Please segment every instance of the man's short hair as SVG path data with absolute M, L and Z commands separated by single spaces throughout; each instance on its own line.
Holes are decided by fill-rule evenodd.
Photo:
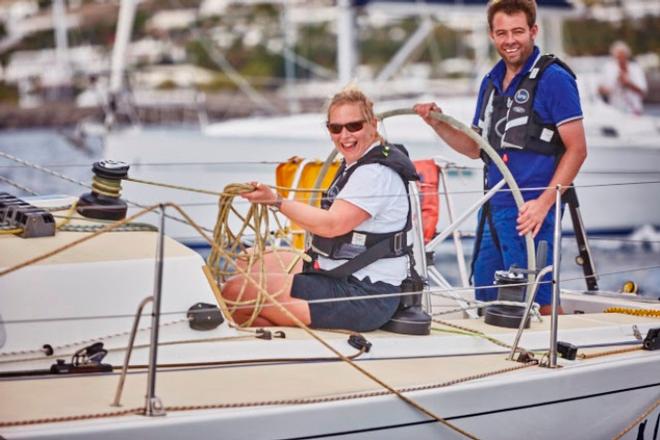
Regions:
M 526 17 L 528 26 L 531 28 L 536 22 L 536 12 L 537 6 L 535 0 L 490 0 L 488 5 L 487 14 L 489 27 L 492 31 L 493 25 L 493 19 L 496 13 L 502 12 L 508 15 L 512 15 L 519 12 L 523 12 Z

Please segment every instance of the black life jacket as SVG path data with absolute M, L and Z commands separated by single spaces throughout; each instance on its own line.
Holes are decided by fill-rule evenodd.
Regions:
M 551 124 L 544 124 L 533 108 L 536 91 L 539 80 L 547 68 L 554 63 L 558 64 L 575 78 L 574 74 L 569 67 L 554 55 L 547 54 L 538 57 L 534 65 L 521 81 L 514 94 L 513 98 L 507 96 L 499 95 L 491 78 L 487 84 L 479 114 L 478 126 L 475 130 L 496 150 L 512 149 L 527 150 L 546 155 L 561 156 L 565 148 L 555 125 Z M 482 155 L 487 162 L 487 156 Z
M 412 227 L 412 216 L 409 197 L 408 182 L 420 180 L 417 172 L 404 146 L 396 144 L 387 144 L 374 147 L 349 168 L 342 162 L 328 191 L 324 193 L 321 203 L 321 209 L 329 209 L 337 195 L 346 184 L 353 172 L 360 166 L 376 163 L 386 166 L 396 172 L 404 182 L 409 206 L 406 224 L 402 230 L 386 233 L 375 233 L 356 230 L 337 237 L 329 238 L 312 235 L 311 248 L 307 252 L 315 261 L 319 254 L 329 259 L 340 260 L 349 260 L 343 264 L 329 271 L 321 271 L 326 275 L 338 278 L 345 278 L 381 258 L 393 258 L 408 255 L 412 266 L 412 244 L 407 243 L 407 233 Z M 305 266 L 305 271 L 320 271 L 315 263 Z
M 532 151 L 541 154 L 555 156 L 555 167 L 566 149 L 554 124 L 543 124 L 533 107 L 538 82 L 546 69 L 555 62 L 575 78 L 575 74 L 566 64 L 552 54 L 546 54 L 538 57 L 534 65 L 521 81 L 517 88 L 513 98 L 498 94 L 491 78 L 488 82 L 480 110 L 477 131 L 497 152 L 507 149 L 515 149 Z M 487 201 L 482 208 L 477 228 L 471 265 L 471 279 L 474 272 L 474 267 L 480 250 L 485 224 L 488 222 L 493 242 L 497 250 L 502 248 L 490 211 L 490 205 Z M 484 171 L 484 190 L 488 189 L 487 174 L 487 166 L 491 159 L 482 151 L 481 156 L 486 164 Z

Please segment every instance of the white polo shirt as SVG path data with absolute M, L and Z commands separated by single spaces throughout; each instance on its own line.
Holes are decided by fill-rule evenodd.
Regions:
M 383 233 L 399 231 L 405 226 L 409 209 L 407 195 L 403 180 L 395 171 L 381 164 L 367 164 L 357 168 L 350 177 L 345 185 L 337 195 L 335 199 L 342 199 L 357 206 L 370 214 L 370 218 L 357 226 L 354 230 L 377 233 Z M 382 281 L 394 285 L 399 285 L 408 276 L 408 256 L 380 259 L 354 273 L 355 277 L 362 280 L 368 276 L 372 282 Z M 322 270 L 330 270 L 342 264 L 348 260 L 332 260 L 319 255 L 319 265 Z

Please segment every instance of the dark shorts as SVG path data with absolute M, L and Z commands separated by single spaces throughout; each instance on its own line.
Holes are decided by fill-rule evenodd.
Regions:
M 321 299 L 348 298 L 362 296 L 396 293 L 400 291 L 400 287 L 382 282 L 371 283 L 368 277 L 361 281 L 354 277 L 343 279 L 332 278 L 318 273 L 299 273 L 294 276 L 291 291 L 292 297 L 308 301 L 311 315 L 311 326 L 315 328 L 338 328 L 359 331 L 371 331 L 379 328 L 389 321 L 397 309 L 401 298 L 396 295 L 371 299 L 349 300 L 326 302 L 313 302 Z

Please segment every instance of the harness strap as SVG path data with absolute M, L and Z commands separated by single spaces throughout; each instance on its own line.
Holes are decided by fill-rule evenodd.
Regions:
M 471 273 L 469 279 L 473 282 L 476 261 L 480 252 L 481 245 L 486 221 L 488 221 L 489 230 L 490 230 L 493 243 L 500 252 L 501 250 L 500 241 L 495 228 L 491 213 L 490 201 L 486 201 L 483 205 L 482 209 L 480 213 L 479 220 L 476 232 L 471 263 Z M 483 173 L 483 182 L 484 192 L 487 190 L 487 165 L 485 165 Z M 481 153 L 485 156 L 483 149 Z
M 483 206 L 480 214 L 474 242 L 473 251 L 471 262 L 471 271 L 469 279 L 472 283 L 475 271 L 475 264 L 479 254 L 483 235 L 486 218 L 486 215 L 484 211 L 488 209 L 488 201 Z
M 474 274 L 476 261 L 480 252 L 481 245 L 486 221 L 488 222 L 489 231 L 490 231 L 493 243 L 498 250 L 501 251 L 501 244 L 493 220 L 489 202 L 485 202 L 482 209 L 476 233 L 474 246 L 473 249 L 473 256 L 471 262 L 471 268 L 470 281 L 472 281 Z
M 363 268 L 388 255 L 392 252 L 398 253 L 402 253 L 405 245 L 406 231 L 400 231 L 392 237 L 381 240 L 358 255 L 333 269 L 320 271 L 325 275 L 335 278 L 347 278 L 354 273 Z M 408 255 L 410 258 L 411 251 Z

